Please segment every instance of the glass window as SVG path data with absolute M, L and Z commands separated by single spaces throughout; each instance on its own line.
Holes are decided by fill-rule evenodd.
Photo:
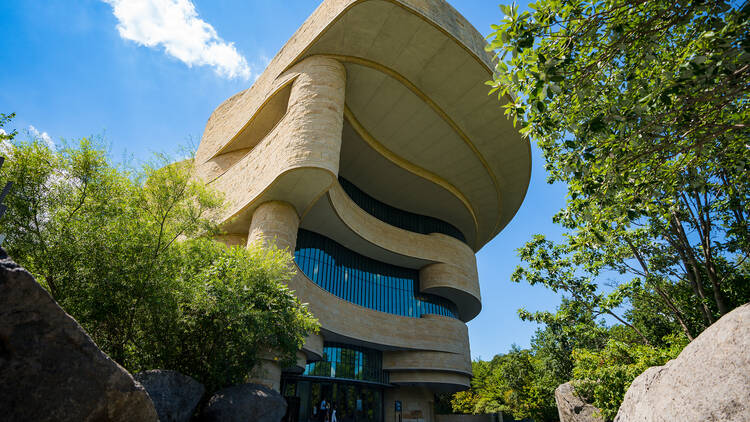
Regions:
M 460 240 L 465 243 L 466 239 L 462 232 L 452 225 L 436 218 L 413 213 L 396 208 L 379 201 L 368 195 L 346 179 L 339 177 L 339 182 L 346 193 L 358 206 L 376 218 L 389 224 L 410 231 L 423 234 L 436 233 L 442 233 Z
M 380 351 L 357 346 L 334 343 L 325 343 L 323 360 L 307 364 L 303 375 L 314 376 L 321 376 L 333 378 L 352 379 L 382 383 L 388 383 L 387 373 L 382 370 L 382 355 Z
M 457 318 L 455 304 L 441 297 L 418 293 L 419 271 L 414 269 L 399 267 L 371 259 L 349 250 L 324 236 L 301 228 L 298 233 L 295 260 L 300 268 L 311 280 L 324 289 L 343 299 L 367 308 L 399 315 L 418 318 L 425 314 L 435 314 Z

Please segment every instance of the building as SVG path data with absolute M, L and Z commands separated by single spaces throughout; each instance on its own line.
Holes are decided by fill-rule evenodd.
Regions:
M 271 240 L 293 252 L 299 270 L 290 285 L 321 322 L 321 334 L 308 338 L 295 368 L 279 368 L 270 356 L 255 378 L 280 390 L 290 401 L 290 420 L 308 421 L 321 400 L 337 402 L 339 421 L 433 420 L 434 393 L 466 389 L 472 377 L 467 323 L 482 310 L 475 253 L 501 231 L 517 211 L 525 195 L 530 175 L 530 148 L 505 117 L 496 96 L 489 96 L 485 82 L 491 78 L 493 63 L 482 35 L 443 0 L 325 0 L 283 47 L 252 87 L 226 100 L 210 116 L 195 160 L 198 174 L 225 194 L 230 205 L 220 217 L 227 234 L 222 240 L 232 245 Z

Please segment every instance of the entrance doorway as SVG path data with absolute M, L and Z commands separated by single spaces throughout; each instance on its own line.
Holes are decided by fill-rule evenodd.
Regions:
M 288 408 L 287 415 L 284 420 L 288 422 L 325 422 L 326 415 L 330 416 L 335 408 L 338 422 L 383 422 L 383 386 L 343 380 L 332 380 L 307 377 L 294 377 L 282 379 L 282 394 L 287 398 Z M 327 405 L 322 409 L 320 408 L 324 400 Z

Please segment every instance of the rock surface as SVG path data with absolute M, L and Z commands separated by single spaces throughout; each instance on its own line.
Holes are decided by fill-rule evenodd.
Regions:
M 194 379 L 175 371 L 155 369 L 134 374 L 134 378 L 143 385 L 154 403 L 160 422 L 189 422 L 205 390 L 204 386 Z
M 746 304 L 728 313 L 693 340 L 676 358 L 663 366 L 651 367 L 633 381 L 615 418 L 615 422 L 698 421 L 750 422 L 750 304 Z
M 602 422 L 605 420 L 598 416 L 599 409 L 592 405 L 584 401 L 575 393 L 575 389 L 569 381 L 557 387 L 555 391 L 555 400 L 557 405 L 560 422 Z
M 72 317 L 65 313 L 29 273 L 7 257 L 6 252 L 0 248 L 0 419 L 17 422 L 31 421 L 35 422 L 48 421 L 63 422 L 158 421 L 157 414 L 145 389 L 124 369 L 102 352 Z
M 243 384 L 221 390 L 212 396 L 201 412 L 200 422 L 244 422 L 248 421 L 263 422 L 279 422 L 285 414 L 287 405 L 285 400 L 279 393 L 264 386 L 256 384 Z

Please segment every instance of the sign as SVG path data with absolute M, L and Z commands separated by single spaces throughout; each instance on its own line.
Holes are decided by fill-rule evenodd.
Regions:
M 401 412 L 402 410 L 402 402 L 400 401 L 395 401 L 395 411 L 397 412 Z

